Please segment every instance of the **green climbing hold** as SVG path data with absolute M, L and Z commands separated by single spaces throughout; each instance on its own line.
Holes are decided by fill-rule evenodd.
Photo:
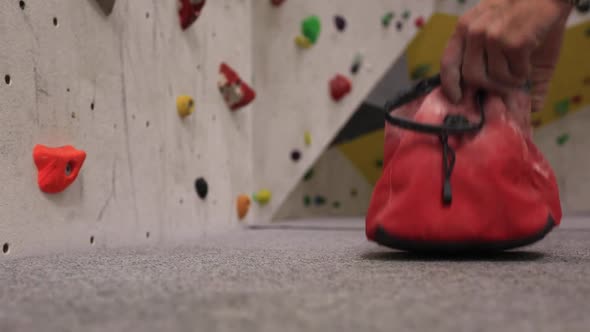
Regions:
M 304 181 L 308 181 L 313 177 L 314 173 L 313 169 L 309 169 L 305 174 L 304 177 Z
M 561 146 L 568 142 L 570 138 L 570 135 L 566 133 L 559 136 L 558 136 L 556 141 L 559 146 Z
M 559 101 L 554 105 L 554 109 L 555 113 L 559 116 L 563 116 L 567 114 L 569 110 L 570 105 L 570 101 L 569 99 L 566 99 Z
M 332 205 L 334 209 L 335 208 L 340 208 L 341 205 L 340 202 L 336 201 L 334 201 Z
M 408 10 L 407 10 L 403 12 L 402 17 L 405 20 L 409 19 L 410 15 L 410 11 Z
M 381 22 L 384 27 L 388 27 L 395 16 L 393 12 L 389 12 L 385 14 L 384 14 L 381 19 Z
M 303 201 L 304 201 L 304 205 L 307 207 L 311 205 L 312 201 L 311 197 L 309 195 L 305 195 Z
M 316 43 L 319 37 L 321 29 L 321 24 L 320 20 L 318 16 L 313 15 L 308 17 L 302 21 L 301 26 L 302 33 L 312 44 Z
M 412 70 L 411 75 L 411 79 L 413 80 L 417 80 L 426 78 L 429 73 L 432 67 L 428 64 L 421 64 L 419 65 L 418 65 Z

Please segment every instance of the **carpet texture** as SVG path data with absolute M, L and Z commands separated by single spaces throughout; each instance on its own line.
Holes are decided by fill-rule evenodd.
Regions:
M 339 220 L 298 222 L 230 233 L 205 239 L 189 247 L 110 250 L 87 254 L 21 258 L 0 257 L 0 332 L 19 331 L 259 331 L 454 331 L 550 331 L 587 332 L 590 328 L 590 227 L 557 229 L 539 244 L 514 252 L 482 257 L 428 257 L 396 252 L 366 242 L 362 220 Z

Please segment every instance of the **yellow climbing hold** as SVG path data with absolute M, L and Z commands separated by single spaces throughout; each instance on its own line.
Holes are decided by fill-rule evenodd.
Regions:
M 178 97 L 177 98 L 176 102 L 177 106 L 177 111 L 179 115 L 180 116 L 184 118 L 185 117 L 193 113 L 194 111 L 194 101 L 191 96 L 182 95 Z
M 263 205 L 267 204 L 271 199 L 272 195 L 272 194 L 269 190 L 265 189 L 263 189 L 253 194 L 253 199 L 260 204 Z
M 307 130 L 304 134 L 304 141 L 306 146 L 310 146 L 312 142 L 312 140 L 311 133 L 308 131 Z
M 312 42 L 307 38 L 305 36 L 299 35 L 295 38 L 295 42 L 299 47 L 304 48 L 306 49 L 311 47 L 312 46 Z

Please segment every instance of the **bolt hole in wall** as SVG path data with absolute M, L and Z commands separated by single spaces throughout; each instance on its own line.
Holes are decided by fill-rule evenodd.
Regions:
M 22 11 L 23 10 L 24 10 L 26 5 L 25 2 L 26 1 L 21 1 L 23 0 L 19 1 L 19 5 Z
M 90 239 L 90 244 L 93 245 L 94 245 L 95 241 L 95 240 L 94 236 L 91 236 Z
M 291 153 L 291 159 L 295 162 L 299 161 L 301 157 L 301 152 L 297 150 L 293 150 Z
M 53 17 L 53 24 L 56 28 L 58 25 L 58 21 L 57 17 Z
M 12 79 L 11 81 L 11 76 L 7 74 L 6 74 L 4 78 L 5 82 L 7 85 L 11 85 Z
M 72 162 L 71 161 L 66 164 L 65 173 L 66 176 L 70 176 L 72 172 L 73 168 Z
M 6 254 L 9 252 L 9 243 L 4 243 L 2 247 L 2 251 L 5 255 Z
M 150 236 L 150 232 L 146 232 L 145 236 L 147 237 L 145 238 L 149 238 Z
M 90 107 L 91 110 L 94 110 L 95 106 L 94 102 L 91 102 Z

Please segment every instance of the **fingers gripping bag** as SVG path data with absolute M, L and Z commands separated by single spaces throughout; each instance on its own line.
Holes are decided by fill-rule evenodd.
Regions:
M 530 125 L 531 97 L 524 91 L 515 91 L 510 97 L 510 108 L 500 97 L 480 91 L 466 89 L 462 102 L 458 105 L 451 104 L 440 87 L 440 76 L 421 81 L 412 91 L 401 96 L 386 106 L 386 122 L 383 172 L 374 189 L 366 219 L 366 237 L 384 246 L 405 251 L 424 251 L 447 252 L 480 250 L 485 251 L 507 250 L 531 244 L 544 238 L 561 221 L 562 215 L 557 182 L 552 168 L 532 141 L 532 129 Z

